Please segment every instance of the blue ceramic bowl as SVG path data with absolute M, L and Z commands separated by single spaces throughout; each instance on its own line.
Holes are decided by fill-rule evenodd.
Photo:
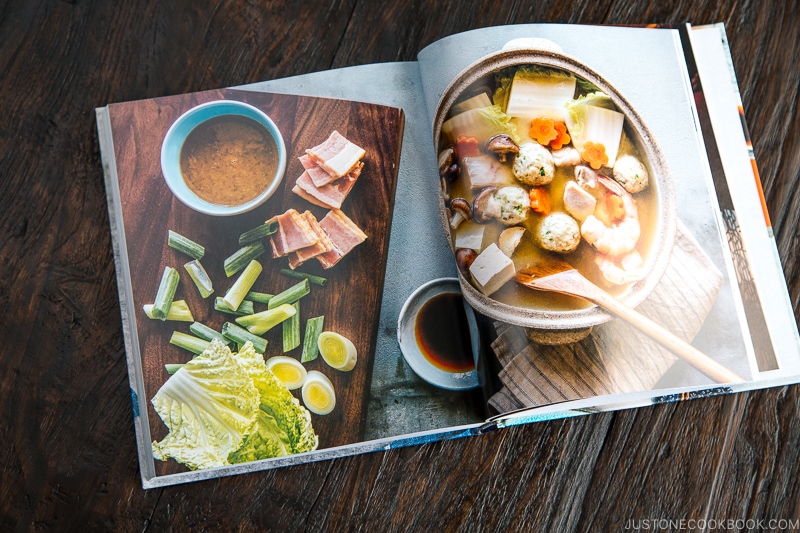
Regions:
M 286 163 L 286 148 L 281 134 L 274 122 L 262 111 L 248 104 L 232 100 L 219 100 L 201 104 L 187 111 L 176 120 L 168 130 L 162 145 L 161 154 L 161 168 L 166 183 L 172 192 L 182 203 L 199 212 L 219 216 L 232 216 L 249 211 L 260 205 L 273 195 L 280 185 L 285 171 Z M 267 189 L 250 201 L 237 205 L 223 205 L 211 203 L 200 198 L 187 186 L 180 168 L 180 155 L 183 144 L 190 132 L 200 124 L 210 119 L 222 115 L 238 115 L 247 117 L 262 125 L 269 135 L 275 140 L 278 150 L 278 163 L 275 176 Z

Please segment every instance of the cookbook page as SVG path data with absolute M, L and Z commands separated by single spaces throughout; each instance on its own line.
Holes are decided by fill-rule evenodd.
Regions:
M 752 380 L 754 355 L 719 218 L 719 211 L 678 34 L 676 30 L 544 24 L 487 28 L 447 37 L 423 49 L 419 55 L 420 71 L 437 151 L 444 158 L 454 146 L 457 172 L 448 173 L 440 204 L 443 220 L 453 219 L 453 199 L 462 197 L 481 214 L 462 224 L 441 224 L 451 246 L 467 260 L 461 262 L 461 285 L 466 299 L 491 326 L 483 340 L 496 373 L 485 379 L 497 385 L 488 403 L 498 413 L 568 401 L 641 393 L 709 387 Z M 570 268 L 695 349 L 677 348 L 640 331 L 641 319 L 624 322 L 582 300 L 529 287 L 538 285 L 518 273 L 540 276 Z M 515 38 L 508 53 L 492 57 Z

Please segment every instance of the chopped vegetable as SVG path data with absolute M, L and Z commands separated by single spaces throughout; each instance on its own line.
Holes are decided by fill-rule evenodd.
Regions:
M 550 213 L 551 207 L 551 201 L 549 193 L 545 187 L 532 187 L 529 192 L 530 208 L 535 212 L 546 215 Z
M 569 113 L 567 119 L 567 125 L 575 148 L 582 152 L 585 143 L 589 141 L 604 145 L 608 160 L 607 164 L 612 167 L 616 159 L 621 139 L 624 122 L 624 115 L 616 110 L 612 100 L 605 94 L 599 91 L 581 97 L 566 104 Z
M 321 334 L 324 322 L 324 316 L 319 316 L 308 319 L 306 325 L 301 358 L 301 362 L 305 363 L 316 359 L 319 353 L 318 340 L 320 334 Z
M 478 139 L 473 136 L 459 136 L 456 140 L 456 145 L 455 152 L 459 158 L 468 157 L 474 157 L 480 154 Z
M 523 66 L 515 70 L 513 77 L 508 87 L 508 76 L 499 76 L 499 89 L 495 94 L 495 104 L 500 97 L 505 99 L 505 111 L 509 116 L 526 118 L 541 117 L 549 117 L 555 120 L 564 120 L 566 114 L 564 104 L 573 99 L 575 92 L 576 78 L 567 72 L 533 66 L 529 67 Z M 508 92 L 507 98 L 504 91 L 506 87 Z
M 184 364 L 180 364 L 168 363 L 164 365 L 165 367 L 166 372 L 170 375 L 171 375 L 175 374 L 178 370 L 184 366 Z
M 309 279 L 303 279 L 303 280 L 275 296 L 269 300 L 268 306 L 269 310 L 285 303 L 293 303 L 306 295 L 310 293 Z
M 271 221 L 246 231 L 239 236 L 238 242 L 239 246 L 242 246 L 259 241 L 273 234 L 277 231 L 278 225 L 276 221 Z
M 251 333 L 255 335 L 261 335 L 278 324 L 295 315 L 297 311 L 293 305 L 289 304 L 284 304 L 273 309 L 236 318 L 236 322 L 247 329 Z
M 451 114 L 454 115 L 471 110 L 472 109 L 487 107 L 493 105 L 487 93 L 481 92 L 480 94 L 454 104 L 451 109 Z
M 220 466 L 315 450 L 318 444 L 308 412 L 266 367 L 263 357 L 254 351 L 252 345 L 245 344 L 239 354 L 234 354 L 220 342 L 214 341 L 207 350 L 184 365 L 182 370 L 169 378 L 151 401 L 154 407 L 170 432 L 161 442 L 152 442 L 153 456 L 163 461 L 171 457 L 193 470 Z
M 318 339 L 318 345 L 320 354 L 327 364 L 333 368 L 342 371 L 349 371 L 353 369 L 357 361 L 357 352 L 353 343 L 347 338 L 337 333 L 330 331 L 326 331 L 321 333 Z
M 266 350 L 267 340 L 253 334 L 235 324 L 228 322 L 224 322 L 222 330 L 222 334 L 227 340 L 245 345 L 248 341 L 252 343 L 255 349 L 259 353 L 264 353 Z
M 318 415 L 326 415 L 334 410 L 336 403 L 336 399 L 334 390 L 331 382 L 325 375 L 317 371 L 308 371 L 301 393 L 305 406 L 312 412 Z
M 209 341 L 177 331 L 174 331 L 169 342 L 174 345 L 187 350 L 195 354 L 203 353 L 202 352 L 209 347 Z
M 168 246 L 189 256 L 196 260 L 200 259 L 204 256 L 205 248 L 201 245 L 171 230 L 168 230 L 168 240 L 167 242 Z
M 266 361 L 266 367 L 290 390 L 294 390 L 301 387 L 305 381 L 307 374 L 305 367 L 294 358 L 286 356 L 274 356 Z
M 247 300 L 246 299 L 241 302 L 236 310 L 231 309 L 224 301 L 224 297 L 216 297 L 214 303 L 214 309 L 221 312 L 239 316 L 250 315 L 254 313 L 254 308 L 253 301 Z
M 558 132 L 555 128 L 553 119 L 538 117 L 532 120 L 529 132 L 531 138 L 535 140 L 542 145 L 547 145 L 558 137 Z
M 174 268 L 167 266 L 164 271 L 159 286 L 153 305 L 152 313 L 153 317 L 163 321 L 165 320 L 174 297 L 179 281 L 179 274 Z
M 510 117 L 499 106 L 493 105 L 488 107 L 473 109 L 456 115 L 444 122 L 442 126 L 442 133 L 454 142 L 461 135 L 475 136 L 480 144 L 484 144 L 489 138 L 497 134 L 508 134 L 514 142 L 519 142 L 519 137 L 516 130 L 516 126 L 510 121 Z
M 197 259 L 183 265 L 198 289 L 202 298 L 206 298 L 214 292 L 211 279 L 202 265 Z
M 233 254 L 224 260 L 224 270 L 227 277 L 230 277 L 244 268 L 250 261 L 255 259 L 264 253 L 266 251 L 261 241 L 253 244 L 242 247 Z
M 591 167 L 596 170 L 600 169 L 603 166 L 608 164 L 609 158 L 606 153 L 605 146 L 600 143 L 595 143 L 591 141 L 586 141 L 581 152 L 581 158 L 588 162 Z
M 299 302 L 297 301 L 291 304 L 294 307 L 295 313 L 289 317 L 289 319 L 282 322 L 282 344 L 283 352 L 288 352 L 296 348 L 300 345 L 300 311 Z
M 283 268 L 279 270 L 283 274 L 292 277 L 300 279 L 306 279 L 310 282 L 320 286 L 324 286 L 327 281 L 327 279 L 323 277 L 310 274 L 289 269 Z
M 245 297 L 246 300 L 250 300 L 254 302 L 268 304 L 270 300 L 275 295 L 253 291 L 249 291 Z
M 183 321 L 190 322 L 194 320 L 191 312 L 185 300 L 178 300 L 172 302 L 167 313 L 165 320 L 174 321 Z M 153 304 L 146 304 L 142 307 L 147 317 L 153 319 L 154 319 L 153 311 L 154 307 Z
M 559 122 L 554 123 L 554 127 L 558 134 L 555 139 L 550 142 L 550 147 L 554 150 L 560 150 L 564 146 L 570 143 L 572 137 L 567 133 L 566 124 Z
M 224 343 L 228 342 L 221 333 L 199 322 L 195 322 L 189 326 L 189 330 L 196 336 L 209 341 L 216 339 Z
M 262 270 L 261 263 L 252 259 L 240 276 L 226 294 L 223 299 L 224 303 L 232 310 L 238 310 L 239 306 L 244 299 L 245 295 L 249 292 Z

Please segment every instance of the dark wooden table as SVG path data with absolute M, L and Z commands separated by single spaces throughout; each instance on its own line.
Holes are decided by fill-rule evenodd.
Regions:
M 45 530 L 357 530 L 425 530 L 434 524 L 445 530 L 528 530 L 609 531 L 650 520 L 708 519 L 732 525 L 800 518 L 800 387 L 793 386 L 506 429 L 478 437 L 375 453 L 278 470 L 144 491 L 139 477 L 110 234 L 93 108 L 110 103 L 230 86 L 344 66 L 413 59 L 420 48 L 451 33 L 489 25 L 530 22 L 609 23 L 613 24 L 725 22 L 757 158 L 795 313 L 800 312 L 800 256 L 797 251 L 800 163 L 799 90 L 800 9 L 797 2 L 578 2 L 419 2 L 411 4 L 361 1 L 323 2 L 110 2 L 33 0 L 0 5 L 0 531 Z

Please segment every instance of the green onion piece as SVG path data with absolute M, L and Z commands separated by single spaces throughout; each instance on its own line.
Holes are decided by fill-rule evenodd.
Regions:
M 301 363 L 303 363 L 314 360 L 319 356 L 319 350 L 317 342 L 319 337 L 323 329 L 324 316 L 319 316 L 307 320 L 301 358 Z
M 293 303 L 309 293 L 310 292 L 309 281 L 305 279 L 271 298 L 268 303 L 268 309 L 274 308 L 285 303 Z
M 206 298 L 214 292 L 211 279 L 202 265 L 198 260 L 194 260 L 183 265 L 199 291 L 202 298 Z
M 244 298 L 247 300 L 252 300 L 250 301 L 266 304 L 268 304 L 270 300 L 274 295 L 270 294 L 252 291 L 249 291 Z
M 284 304 L 276 308 L 254 314 L 239 317 L 234 320 L 238 323 L 243 326 L 251 333 L 257 335 L 261 335 L 283 321 L 295 315 L 296 309 L 290 304 Z
M 246 231 L 240 235 L 238 243 L 241 247 L 254 242 L 259 241 L 276 232 L 278 226 L 276 221 L 265 223 L 253 229 Z
M 245 269 L 223 298 L 225 305 L 235 311 L 244 299 L 245 295 L 249 292 L 262 270 L 261 264 L 255 260 L 251 260 Z
M 185 300 L 178 300 L 172 302 L 167 313 L 165 320 L 176 321 L 183 321 L 190 322 L 194 320 L 191 312 Z M 154 307 L 153 304 L 146 304 L 142 307 L 147 317 L 153 319 L 154 319 L 153 311 Z
M 174 331 L 169 342 L 172 344 L 187 350 L 195 354 L 199 354 L 209 347 L 210 342 L 178 331 Z
M 259 242 L 242 248 L 241 248 L 229 257 L 224 260 L 224 270 L 227 277 L 230 277 L 244 268 L 252 260 L 263 254 L 266 250 L 262 244 Z
M 230 341 L 243 344 L 247 342 L 248 340 L 252 342 L 256 351 L 263 354 L 266 350 L 267 340 L 252 334 L 245 329 L 240 327 L 235 324 L 227 322 L 223 325 L 222 332 L 223 336 Z
M 310 274 L 289 269 L 285 268 L 280 269 L 280 273 L 292 277 L 302 279 L 308 279 L 308 281 L 317 285 L 322 286 L 327 282 L 327 279 L 323 277 Z
M 216 339 L 226 344 L 229 342 L 221 333 L 199 322 L 194 322 L 189 327 L 190 332 L 203 339 L 209 341 Z
M 164 365 L 166 370 L 168 374 L 172 375 L 176 373 L 180 368 L 184 366 L 184 364 L 172 364 L 168 363 Z
M 165 320 L 174 297 L 180 279 L 177 270 L 171 267 L 167 266 L 163 273 L 155 299 L 152 312 L 154 318 L 161 320 Z
M 170 247 L 186 254 L 194 259 L 199 260 L 204 256 L 205 248 L 197 243 L 171 230 L 168 230 L 168 238 L 167 245 Z
M 283 352 L 287 352 L 297 348 L 300 344 L 300 305 L 298 301 L 295 301 L 292 305 L 295 309 L 295 313 L 287 320 L 282 323 L 282 342 Z
M 235 311 L 226 305 L 223 297 L 215 297 L 214 309 L 218 311 L 239 316 L 242 315 L 249 315 L 254 313 L 253 301 L 244 300 L 240 303 L 238 308 Z

